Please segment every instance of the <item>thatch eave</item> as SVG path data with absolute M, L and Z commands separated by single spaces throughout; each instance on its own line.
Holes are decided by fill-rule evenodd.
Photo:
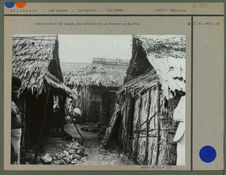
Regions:
M 47 86 L 49 86 L 54 89 L 60 92 L 61 93 L 63 93 L 68 96 L 76 99 L 77 97 L 76 93 L 74 92 L 68 87 L 54 76 L 48 72 L 46 72 L 45 77 L 44 75 L 45 81 L 47 84 Z
M 141 95 L 146 91 L 154 87 L 155 86 L 158 81 L 159 83 L 159 78 L 157 74 L 152 70 L 145 74 L 143 74 L 127 82 L 122 86 L 120 88 L 117 93 L 118 96 L 133 95 L 131 96 Z
M 186 90 L 186 79 L 185 75 L 186 65 L 185 55 L 186 47 L 185 36 L 179 35 L 162 35 L 164 36 L 159 35 L 153 36 L 143 35 L 139 35 L 134 37 L 139 41 L 139 43 L 144 49 L 146 53 L 148 61 L 152 65 L 159 77 L 162 87 L 163 92 L 167 99 L 171 98 L 170 97 L 170 92 L 180 91 L 185 92 Z

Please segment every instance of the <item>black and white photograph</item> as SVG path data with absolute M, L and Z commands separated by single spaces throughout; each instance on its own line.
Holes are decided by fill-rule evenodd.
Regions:
M 18 34 L 12 36 L 12 81 L 11 114 L 11 164 L 24 165 L 133 165 L 158 166 L 185 166 L 185 149 L 186 74 L 186 37 L 182 35 L 98 35 L 30 34 Z

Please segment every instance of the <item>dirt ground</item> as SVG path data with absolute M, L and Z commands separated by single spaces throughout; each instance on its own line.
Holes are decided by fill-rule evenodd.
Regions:
M 100 148 L 100 144 L 98 138 L 98 132 L 94 132 L 82 131 L 80 129 L 86 125 L 76 125 L 79 129 L 85 140 L 84 144 L 83 145 L 85 149 L 85 156 L 81 158 L 81 161 L 76 162 L 76 164 L 89 165 L 131 165 L 134 163 L 130 160 L 129 160 L 127 156 L 123 154 L 116 144 L 109 149 L 108 150 Z M 48 153 L 49 154 L 53 154 L 57 152 L 63 152 L 66 147 L 65 145 L 69 144 L 73 141 L 68 140 L 64 140 L 60 138 L 49 138 L 44 144 L 43 151 L 44 149 L 44 154 Z M 75 138 L 79 138 L 80 137 L 75 128 L 74 129 L 74 125 L 70 123 L 65 125 L 65 131 Z

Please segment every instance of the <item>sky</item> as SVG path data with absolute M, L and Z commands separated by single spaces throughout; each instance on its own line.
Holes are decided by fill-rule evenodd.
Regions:
M 114 58 L 130 60 L 132 53 L 132 36 L 130 35 L 58 35 L 59 43 L 59 52 L 60 60 L 63 62 L 87 63 L 92 62 L 92 58 L 109 58 L 116 59 Z

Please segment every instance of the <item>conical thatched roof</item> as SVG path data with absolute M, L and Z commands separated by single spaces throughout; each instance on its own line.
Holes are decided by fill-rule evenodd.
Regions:
M 53 53 L 58 52 L 56 47 L 57 37 L 56 35 L 19 35 L 13 37 L 13 41 L 12 56 L 13 54 L 12 63 L 12 69 L 13 75 L 18 76 L 22 81 L 21 94 L 25 90 L 30 90 L 34 94 L 38 95 L 42 93 L 42 91 L 46 89 L 46 83 L 51 86 L 62 91 L 68 93 L 66 94 L 71 94 L 70 90 L 59 80 L 61 73 L 59 62 L 58 54 Z M 50 73 L 49 68 L 51 61 L 53 66 L 51 71 L 53 74 Z M 53 83 L 49 83 L 51 78 Z

